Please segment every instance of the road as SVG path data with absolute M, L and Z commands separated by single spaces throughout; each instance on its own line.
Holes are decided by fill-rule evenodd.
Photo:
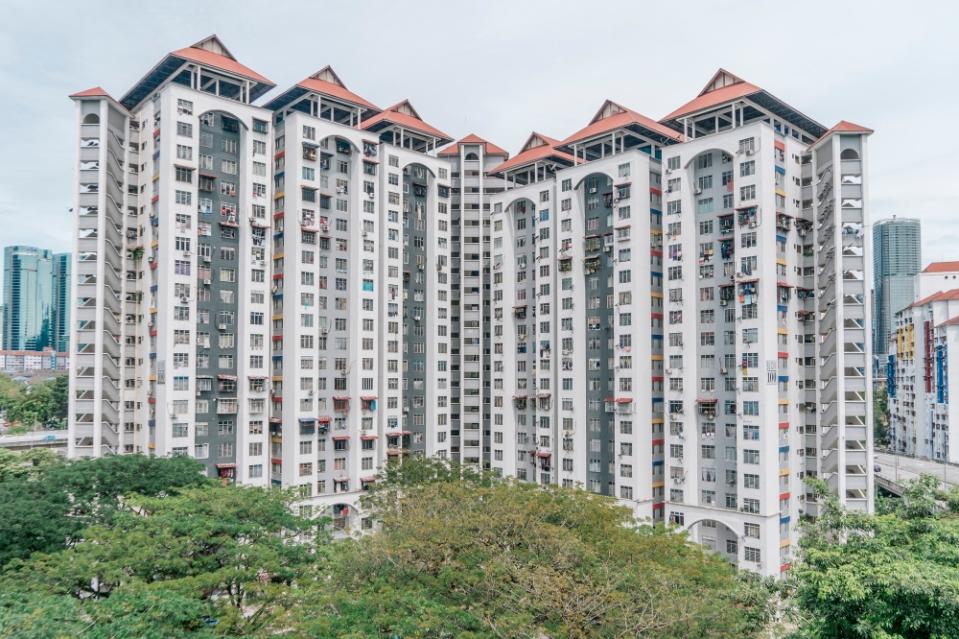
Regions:
M 880 466 L 880 470 L 876 473 L 878 477 L 894 484 L 901 486 L 909 480 L 916 479 L 922 474 L 927 474 L 935 476 L 942 482 L 944 478 L 946 483 L 952 487 L 959 486 L 959 466 L 947 465 L 928 460 L 890 454 L 877 451 L 874 456 L 876 465 Z

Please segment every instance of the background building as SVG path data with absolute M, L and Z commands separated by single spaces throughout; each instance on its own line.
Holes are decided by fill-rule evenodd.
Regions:
M 959 361 L 959 288 L 937 292 L 918 300 L 896 314 L 888 348 L 887 367 L 887 389 L 891 445 L 896 453 L 959 464 L 959 446 L 952 444 L 959 435 L 959 411 L 950 411 L 950 398 L 959 396 L 959 374 L 950 375 L 950 362 Z
M 876 363 L 884 361 L 894 315 L 913 302 L 917 293 L 915 279 L 921 268 L 921 227 L 918 219 L 894 217 L 890 219 L 880 220 L 873 225 L 873 271 L 874 307 L 873 340 Z
M 9 246 L 4 249 L 3 334 L 3 348 L 7 350 L 42 350 L 49 348 L 63 351 L 67 350 L 69 318 L 70 275 L 69 266 L 70 254 L 55 254 L 47 249 L 25 246 Z
M 919 300 L 930 296 L 935 293 L 947 291 L 959 287 L 959 261 L 942 261 L 931 263 L 916 275 L 915 279 L 913 300 Z
M 65 352 L 69 351 L 71 292 L 71 269 L 72 259 L 70 253 L 59 253 L 53 255 L 52 315 L 51 348 L 60 352 Z

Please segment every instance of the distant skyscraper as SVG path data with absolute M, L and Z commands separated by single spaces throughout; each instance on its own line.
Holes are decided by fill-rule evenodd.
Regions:
M 51 337 L 51 347 L 58 352 L 65 352 L 69 350 L 70 295 L 71 253 L 66 253 L 53 254 L 52 314 Z
M 879 362 L 887 351 L 891 323 L 896 313 L 914 301 L 915 279 L 921 268 L 921 254 L 920 243 L 921 233 L 919 220 L 910 218 L 899 218 L 894 216 L 890 219 L 877 221 L 873 228 L 874 292 L 875 308 L 873 330 L 874 352 Z
M 7 350 L 41 350 L 51 345 L 52 325 L 53 253 L 49 250 L 26 246 L 9 246 L 4 249 L 4 317 L 3 348 Z

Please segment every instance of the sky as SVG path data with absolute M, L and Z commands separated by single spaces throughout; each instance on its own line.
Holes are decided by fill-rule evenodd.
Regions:
M 842 118 L 876 130 L 869 143 L 869 184 L 872 221 L 895 215 L 917 217 L 923 222 L 923 262 L 959 257 L 959 34 L 959 2 L 734 1 L 588 2 L 522 0 L 481 2 L 431 1 L 197 1 L 163 0 L 159 2 L 4 0 L 4 19 L 0 24 L 0 126 L 5 152 L 0 155 L 0 246 L 21 243 L 68 251 L 71 247 L 73 168 L 77 156 L 74 107 L 67 95 L 99 84 L 118 99 L 167 53 L 216 33 L 238 59 L 278 84 L 267 99 L 330 63 L 349 89 L 384 107 L 408 97 L 425 120 L 456 138 L 475 132 L 515 154 L 532 129 L 560 139 L 586 125 L 607 97 L 657 120 L 697 94 L 719 66 L 759 86 L 829 127 Z

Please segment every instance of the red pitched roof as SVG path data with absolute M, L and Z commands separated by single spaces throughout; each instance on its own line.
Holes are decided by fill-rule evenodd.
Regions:
M 526 165 L 549 157 L 561 158 L 573 164 L 577 163 L 576 158 L 568 153 L 556 150 L 559 141 L 553 138 L 533 132 L 527 140 L 519 154 L 491 170 L 490 174 L 500 173 L 513 168 Z M 533 145 L 534 141 L 539 144 Z
M 874 130 L 841 119 L 838 123 L 823 134 L 820 139 L 822 139 L 834 133 L 857 133 L 872 134 Z
M 733 100 L 760 92 L 761 88 L 751 83 L 747 82 L 723 69 L 719 69 L 695 99 L 686 103 L 660 120 L 662 122 L 671 120 L 715 106 Z M 721 78 L 724 82 L 728 79 L 731 83 L 724 86 L 715 86 L 716 80 Z
M 171 52 L 172 56 L 178 57 L 254 80 L 260 83 L 276 86 L 272 81 L 235 60 L 230 56 L 220 54 L 194 46 L 184 48 Z
M 365 120 L 362 125 L 362 129 L 368 129 L 381 122 L 387 122 L 423 133 L 440 139 L 446 142 L 451 142 L 454 138 L 421 120 L 408 100 L 404 100 Z M 399 110 L 403 109 L 409 113 Z
M 959 316 L 957 316 L 938 324 L 939 327 L 946 326 L 950 326 L 959 324 Z
M 71 98 L 98 97 L 103 97 L 112 98 L 102 87 L 96 86 L 83 91 L 74 93 L 69 96 Z
M 299 83 L 298 86 L 308 90 L 359 105 L 378 112 L 382 110 L 364 98 L 348 90 L 331 67 L 327 66 Z M 330 80 L 324 79 L 324 76 L 331 78 Z
M 574 142 L 590 138 L 604 133 L 635 124 L 668 138 L 677 141 L 682 140 L 683 136 L 675 131 L 637 112 L 622 106 L 607 99 L 593 118 L 589 125 L 571 135 L 561 142 L 559 146 L 566 146 Z M 608 106 L 615 107 L 619 112 L 601 118 Z
M 484 139 L 474 134 L 469 134 L 455 143 L 441 150 L 438 155 L 443 156 L 450 156 L 459 154 L 459 145 L 464 144 L 479 144 L 484 146 L 484 155 L 508 157 L 508 152 Z
M 940 291 L 914 302 L 909 306 L 913 307 L 919 307 L 934 302 L 959 300 L 959 288 L 944 291 Z
M 941 262 L 932 262 L 921 272 L 925 273 L 930 273 L 953 272 L 959 271 L 959 261 L 945 261 Z

